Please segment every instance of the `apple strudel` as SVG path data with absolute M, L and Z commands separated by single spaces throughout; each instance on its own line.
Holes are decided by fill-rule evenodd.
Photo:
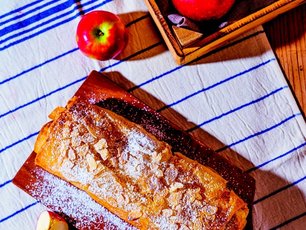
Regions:
M 35 161 L 37 165 L 88 193 L 94 200 L 130 224 L 140 229 L 243 229 L 246 224 L 246 218 L 248 214 L 247 204 L 226 186 L 227 182 L 211 168 L 202 165 L 177 152 L 172 152 L 170 145 L 159 140 L 140 126 L 108 110 L 92 104 L 73 98 L 65 108 L 59 107 L 50 114 L 51 121 L 42 128 L 38 136 L 34 150 L 37 154 Z

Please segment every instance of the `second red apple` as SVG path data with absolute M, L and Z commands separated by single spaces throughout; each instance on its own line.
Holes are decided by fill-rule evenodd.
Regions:
M 216 20 L 221 18 L 222 17 L 229 11 L 233 4 L 234 4 L 235 0 L 172 0 L 172 2 L 174 6 L 180 14 L 186 17 L 196 21 L 212 20 Z

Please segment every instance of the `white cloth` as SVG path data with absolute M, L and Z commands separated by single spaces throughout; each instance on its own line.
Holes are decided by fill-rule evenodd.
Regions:
M 47 116 L 57 105 L 65 105 L 67 101 L 77 90 L 92 69 L 112 73 L 117 82 L 127 88 L 126 80 L 137 86 L 131 93 L 142 99 L 156 110 L 166 105 L 171 108 L 161 109 L 161 113 L 183 129 L 192 129 L 192 134 L 210 146 L 243 170 L 248 170 L 256 181 L 256 193 L 252 212 L 254 229 L 266 229 L 281 226 L 285 229 L 303 229 L 306 221 L 306 157 L 306 125 L 261 26 L 238 38 L 234 43 L 195 62 L 180 66 L 175 63 L 170 53 L 166 48 L 153 22 L 143 1 L 101 0 L 82 0 L 77 5 L 74 0 L 44 1 L 26 0 L 22 1 L 2 0 L 0 10 L 0 170 L 0 229 L 34 229 L 38 215 L 45 207 L 40 204 L 13 184 L 11 180 L 32 151 L 37 132 L 47 120 Z M 119 14 L 128 25 L 130 41 L 120 59 L 101 62 L 87 58 L 78 50 L 75 40 L 75 30 L 83 12 L 87 12 L 102 9 Z M 201 129 L 193 129 L 196 124 Z M 181 117 L 186 119 L 182 123 Z

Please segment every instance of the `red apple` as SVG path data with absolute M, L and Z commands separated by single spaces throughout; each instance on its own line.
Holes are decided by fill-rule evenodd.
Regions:
M 89 57 L 100 60 L 107 60 L 116 57 L 125 47 L 127 39 L 127 34 L 125 26 L 121 20 L 118 16 L 110 12 L 100 10 L 98 11 L 93 11 L 83 16 L 78 25 L 76 35 L 76 39 L 78 46 L 83 53 Z
M 234 4 L 235 0 L 172 0 L 172 2 L 174 6 L 180 14 L 186 17 L 196 21 L 212 20 L 216 20 L 221 18 L 222 17 L 229 11 L 233 4 Z
M 45 211 L 41 213 L 38 220 L 36 230 L 68 230 L 69 228 L 67 223 L 62 217 L 57 214 L 53 212 L 47 211 Z

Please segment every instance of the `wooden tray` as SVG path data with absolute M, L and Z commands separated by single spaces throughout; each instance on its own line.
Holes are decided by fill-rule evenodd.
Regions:
M 225 160 L 216 154 L 206 146 L 193 139 L 187 134 L 176 129 L 160 115 L 131 95 L 116 85 L 105 76 L 95 71 L 93 71 L 85 81 L 75 95 L 92 103 L 111 110 L 140 125 L 160 139 L 167 142 L 172 146 L 174 151 L 179 151 L 191 158 L 214 169 L 224 177 L 228 182 L 228 187 L 232 188 L 235 192 L 251 206 L 254 197 L 255 183 L 254 179 L 239 169 L 231 165 Z M 133 228 L 108 211 L 93 200 L 84 192 L 64 181 L 52 175 L 35 165 L 34 160 L 37 153 L 33 152 L 13 179 L 13 183 L 30 195 L 52 210 L 57 212 L 64 217 L 73 228 L 82 229 L 126 229 Z M 249 224 L 251 227 L 251 215 L 249 215 Z
M 233 7 L 227 15 L 219 21 L 214 21 L 201 23 L 200 27 L 204 29 L 201 33 L 187 29 L 174 26 L 167 18 L 168 13 L 177 13 L 171 4 L 171 0 L 145 0 L 150 13 L 175 60 L 179 64 L 187 63 L 228 43 L 232 40 L 245 32 L 270 20 L 281 14 L 306 2 L 306 0 L 251 0 L 247 1 L 241 0 L 237 0 Z M 226 22 L 226 26 L 221 28 L 218 27 L 223 23 Z

